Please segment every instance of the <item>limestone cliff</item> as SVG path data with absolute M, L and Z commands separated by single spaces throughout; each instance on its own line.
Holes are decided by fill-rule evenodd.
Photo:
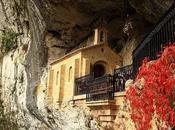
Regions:
M 32 0 L 26 1 L 21 0 L 17 1 L 5 0 L 1 2 L 1 15 L 1 21 L 0 26 L 1 30 L 10 30 L 17 33 L 21 33 L 17 40 L 17 48 L 12 50 L 5 54 L 1 58 L 1 65 L 2 71 L 1 75 L 2 89 L 2 97 L 4 109 L 5 113 L 11 113 L 13 112 L 19 128 L 28 129 L 67 129 L 71 128 L 75 129 L 79 128 L 85 129 L 85 124 L 82 123 L 86 121 L 83 111 L 79 110 L 75 108 L 69 109 L 65 112 L 60 110 L 57 114 L 53 114 L 44 104 L 44 96 L 40 100 L 36 98 L 35 92 L 38 85 L 45 83 L 47 76 L 47 49 L 44 42 L 44 38 L 46 29 L 46 24 L 42 17 L 38 8 Z M 79 120 L 77 122 L 69 117 Z M 75 113 L 72 115 L 69 113 Z M 43 78 L 43 83 L 41 82 Z M 75 123 L 75 125 L 71 124 Z
M 1 94 L 5 113 L 12 113 L 20 129 L 39 130 L 49 129 L 68 130 L 84 130 L 89 129 L 89 119 L 85 111 L 79 108 L 69 106 L 59 110 L 57 112 L 49 109 L 45 100 L 47 82 L 47 67 L 48 59 L 54 59 L 63 55 L 81 44 L 92 32 L 94 28 L 101 24 L 104 20 L 109 30 L 109 41 L 114 49 L 119 52 L 128 41 L 140 33 L 143 37 L 148 30 L 147 29 L 152 27 L 169 7 L 172 4 L 173 0 L 164 1 L 158 0 L 151 0 L 153 1 L 146 0 L 138 6 L 139 2 L 136 0 L 129 0 L 129 5 L 127 6 L 132 14 L 131 14 L 134 25 L 136 35 L 128 39 L 123 38 L 122 29 L 125 22 L 123 11 L 125 13 L 123 0 L 86 0 L 78 0 L 74 1 L 68 0 L 0 0 L 0 33 L 1 35 L 8 30 L 18 34 L 20 34 L 15 41 L 16 46 L 6 53 L 2 53 L 0 59 Z M 36 94 L 37 87 L 42 85 L 40 96 Z M 144 25 L 146 25 L 145 28 L 138 28 Z M 156 19 L 152 19 L 151 15 Z

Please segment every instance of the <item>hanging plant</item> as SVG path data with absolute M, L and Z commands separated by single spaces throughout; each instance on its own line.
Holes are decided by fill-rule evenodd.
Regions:
M 128 89 L 126 93 L 126 97 L 129 101 L 131 109 L 132 115 L 132 120 L 134 121 L 136 129 L 139 130 L 147 130 L 151 129 L 152 125 L 152 121 L 154 120 L 156 125 L 159 130 L 166 130 L 169 128 L 173 128 L 175 125 L 175 45 L 172 45 L 168 47 L 167 46 L 159 59 L 153 62 L 148 62 L 147 58 L 144 60 L 142 65 L 139 70 L 138 75 L 137 75 L 135 84 Z M 156 121 L 155 119 L 156 116 Z
M 0 35 L 1 45 L 1 51 L 3 54 L 8 52 L 12 49 L 16 48 L 17 44 L 17 38 L 20 34 L 21 36 L 21 33 L 17 33 L 13 31 L 9 30 L 5 30 L 7 31 L 2 31 L 4 32 Z

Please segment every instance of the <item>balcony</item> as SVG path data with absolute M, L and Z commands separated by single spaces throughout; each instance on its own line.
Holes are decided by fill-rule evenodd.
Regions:
M 107 75 L 93 79 L 93 78 L 87 81 L 87 86 L 86 101 L 90 101 L 105 100 L 113 100 L 114 98 L 113 80 L 113 76 L 108 74 L 109 75 Z
M 86 100 L 87 102 L 91 101 L 108 100 L 113 100 L 114 98 L 114 93 L 117 92 L 121 92 L 125 91 L 125 83 L 128 79 L 132 79 L 133 78 L 132 71 L 132 65 L 130 65 L 120 68 L 114 70 L 114 75 L 107 74 L 101 77 L 95 78 L 91 75 L 87 75 L 76 79 L 75 82 L 75 96 L 86 94 Z
M 75 96 L 86 94 L 87 90 L 87 86 L 88 88 L 87 83 L 90 79 L 91 81 L 92 76 L 90 75 L 86 75 L 79 78 L 76 78 L 75 81 Z

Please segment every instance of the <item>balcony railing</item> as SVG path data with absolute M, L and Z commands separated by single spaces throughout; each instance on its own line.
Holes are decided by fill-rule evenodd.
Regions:
M 158 56 L 163 49 L 165 45 L 173 44 L 175 41 L 175 5 L 173 4 L 172 6 L 166 14 L 156 26 L 149 35 L 147 35 L 144 39 L 134 51 L 133 54 L 133 68 L 134 74 L 136 73 L 144 58 L 147 57 L 151 60 L 158 58 Z
M 76 79 L 75 82 L 75 95 L 79 95 L 86 94 L 86 100 L 89 101 L 103 100 L 108 99 L 113 99 L 114 95 L 113 82 L 113 76 L 108 74 L 98 78 L 93 78 L 93 76 L 89 75 L 84 76 Z
M 113 84 L 115 93 L 116 92 L 120 92 L 125 91 L 125 82 L 129 79 L 133 79 L 133 66 L 131 65 L 127 65 L 129 66 L 125 66 L 114 70 L 114 76 L 113 80 L 114 78 Z
M 84 76 L 76 79 L 75 82 L 75 95 L 79 95 L 86 94 L 86 101 L 106 100 L 110 100 L 114 99 L 114 92 L 120 92 L 125 91 L 125 83 L 128 79 L 132 79 L 133 78 L 132 71 L 133 73 L 132 65 L 130 65 L 120 68 L 114 70 L 114 75 L 112 75 L 108 74 L 101 77 L 95 78 L 93 76 L 89 75 Z
M 79 95 L 86 94 L 87 90 L 87 82 L 93 77 L 90 75 L 86 75 L 84 76 L 83 76 L 79 78 L 75 79 L 75 95 Z
M 86 96 L 86 101 L 90 101 L 103 100 L 110 100 L 114 99 L 114 95 L 113 82 L 113 76 L 108 74 L 108 75 L 103 76 L 98 78 L 92 79 L 87 82 L 87 87 L 88 85 Z

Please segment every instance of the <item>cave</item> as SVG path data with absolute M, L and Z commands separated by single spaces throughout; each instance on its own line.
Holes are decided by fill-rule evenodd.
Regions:
M 154 65 L 160 58 L 164 48 L 171 47 L 175 43 L 174 28 L 175 30 L 174 21 L 175 11 L 174 0 L 146 0 L 142 1 L 138 0 L 73 0 L 0 0 L 0 130 L 14 129 L 29 130 L 55 130 L 59 129 L 66 130 L 75 130 L 79 129 L 88 130 L 90 129 L 95 130 L 99 129 L 112 130 L 124 129 L 131 130 L 136 130 L 135 126 L 140 125 L 144 122 L 135 125 L 127 104 L 124 100 L 131 85 L 136 84 L 138 92 L 137 95 L 141 95 L 144 89 L 144 80 L 138 76 L 143 59 L 146 57 L 150 60 L 149 64 L 144 63 L 148 66 Z M 150 96 L 147 96 L 144 101 L 135 102 L 134 106 L 138 103 L 146 103 Z M 167 111 L 168 117 L 173 115 L 173 111 Z M 152 103 L 145 105 L 145 108 L 150 107 Z M 167 60 L 174 63 L 175 60 L 170 56 L 173 59 Z M 170 103 L 174 110 L 174 102 Z M 152 76 L 151 81 L 157 76 Z M 168 127 L 173 129 L 174 125 Z M 162 69 L 157 66 L 157 70 Z M 150 76 L 154 73 L 150 71 Z M 147 83 L 157 83 L 157 81 Z M 169 96 L 172 101 L 173 96 Z M 152 94 L 151 91 L 146 94 Z M 164 62 L 169 64 L 171 62 Z M 145 117 L 143 115 L 138 117 Z

